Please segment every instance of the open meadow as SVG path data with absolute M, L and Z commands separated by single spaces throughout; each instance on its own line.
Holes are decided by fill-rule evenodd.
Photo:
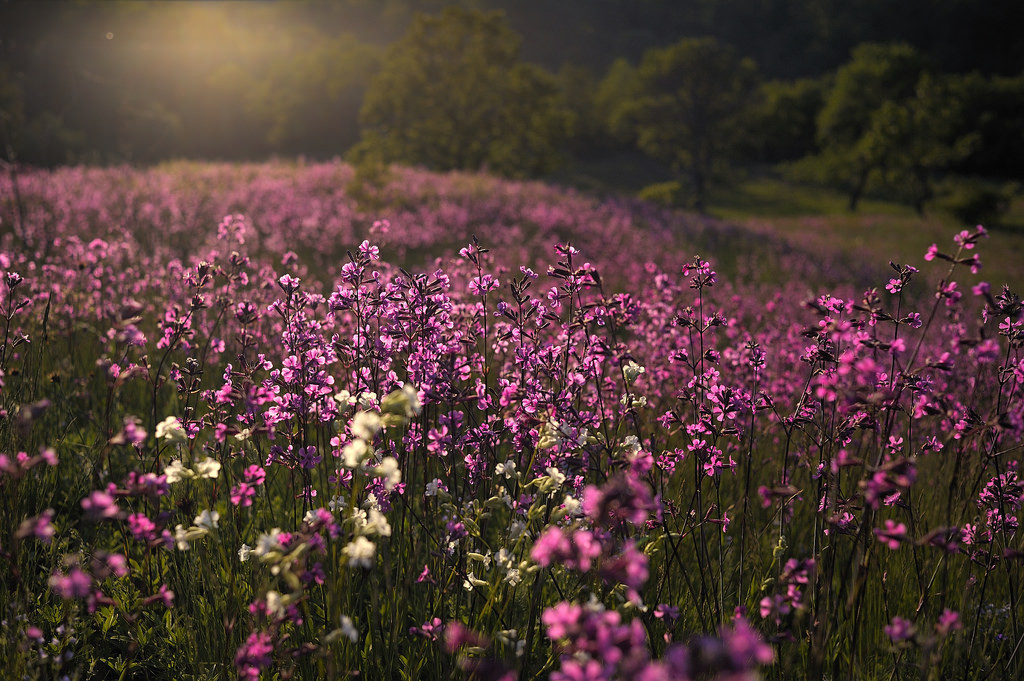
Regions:
M 1016 679 L 1024 677 L 1024 551 L 1018 529 L 1024 489 L 1018 470 L 1024 436 L 1024 323 L 1019 296 L 1021 236 L 970 225 L 938 225 L 907 214 L 828 225 L 814 216 L 713 220 L 624 198 L 597 199 L 571 190 L 468 173 L 437 174 L 395 166 L 384 172 L 335 163 L 181 164 L 146 169 L 77 167 L 5 173 L 0 182 L 0 656 L 9 679 L 409 679 L 593 680 Z

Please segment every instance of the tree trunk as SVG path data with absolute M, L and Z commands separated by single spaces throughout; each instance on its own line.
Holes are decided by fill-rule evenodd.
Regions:
M 866 187 L 867 182 L 870 172 L 870 167 L 861 171 L 858 176 L 853 187 L 851 189 L 849 196 L 849 202 L 848 207 L 851 212 L 856 212 L 859 201 L 862 197 Z

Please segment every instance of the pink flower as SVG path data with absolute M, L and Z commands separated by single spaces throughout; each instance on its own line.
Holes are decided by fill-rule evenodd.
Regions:
M 50 587 L 57 595 L 66 600 L 77 598 L 85 598 L 91 594 L 92 579 L 77 566 L 73 566 L 66 574 L 54 573 L 49 580 Z
M 883 627 L 883 630 L 893 643 L 897 643 L 911 639 L 915 633 L 912 622 L 897 616 L 892 619 L 890 624 Z

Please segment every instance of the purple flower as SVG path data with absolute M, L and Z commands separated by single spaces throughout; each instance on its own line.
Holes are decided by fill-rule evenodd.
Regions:
M 899 643 L 911 639 L 915 633 L 912 622 L 897 616 L 892 619 L 890 624 L 883 627 L 883 631 L 890 639 L 894 643 Z
M 90 576 L 84 572 L 77 566 L 72 566 L 66 574 L 54 573 L 49 580 L 50 587 L 57 595 L 66 600 L 77 598 L 85 598 L 91 594 L 92 580 Z
M 98 522 L 102 520 L 117 517 L 120 511 L 113 496 L 107 492 L 97 490 L 92 492 L 89 496 L 81 500 L 81 506 L 85 511 L 86 519 L 94 522 Z

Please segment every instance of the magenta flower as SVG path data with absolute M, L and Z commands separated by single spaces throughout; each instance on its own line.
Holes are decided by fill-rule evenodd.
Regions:
M 892 619 L 890 624 L 882 628 L 884 632 L 894 644 L 909 640 L 915 635 L 915 631 L 912 622 L 897 616 Z
M 47 509 L 42 513 L 35 517 L 24 520 L 20 525 L 16 535 L 20 540 L 29 537 L 34 537 L 45 544 L 49 544 L 56 532 L 56 528 L 53 526 L 52 521 L 55 513 L 53 509 Z
M 85 511 L 86 519 L 94 522 L 98 522 L 102 520 L 117 517 L 120 511 L 113 496 L 107 492 L 97 490 L 92 492 L 89 496 L 81 500 L 81 506 Z
M 50 587 L 57 595 L 66 600 L 77 598 L 85 598 L 91 594 L 92 580 L 90 576 L 84 572 L 77 566 L 72 566 L 66 574 L 54 573 L 49 580 Z

